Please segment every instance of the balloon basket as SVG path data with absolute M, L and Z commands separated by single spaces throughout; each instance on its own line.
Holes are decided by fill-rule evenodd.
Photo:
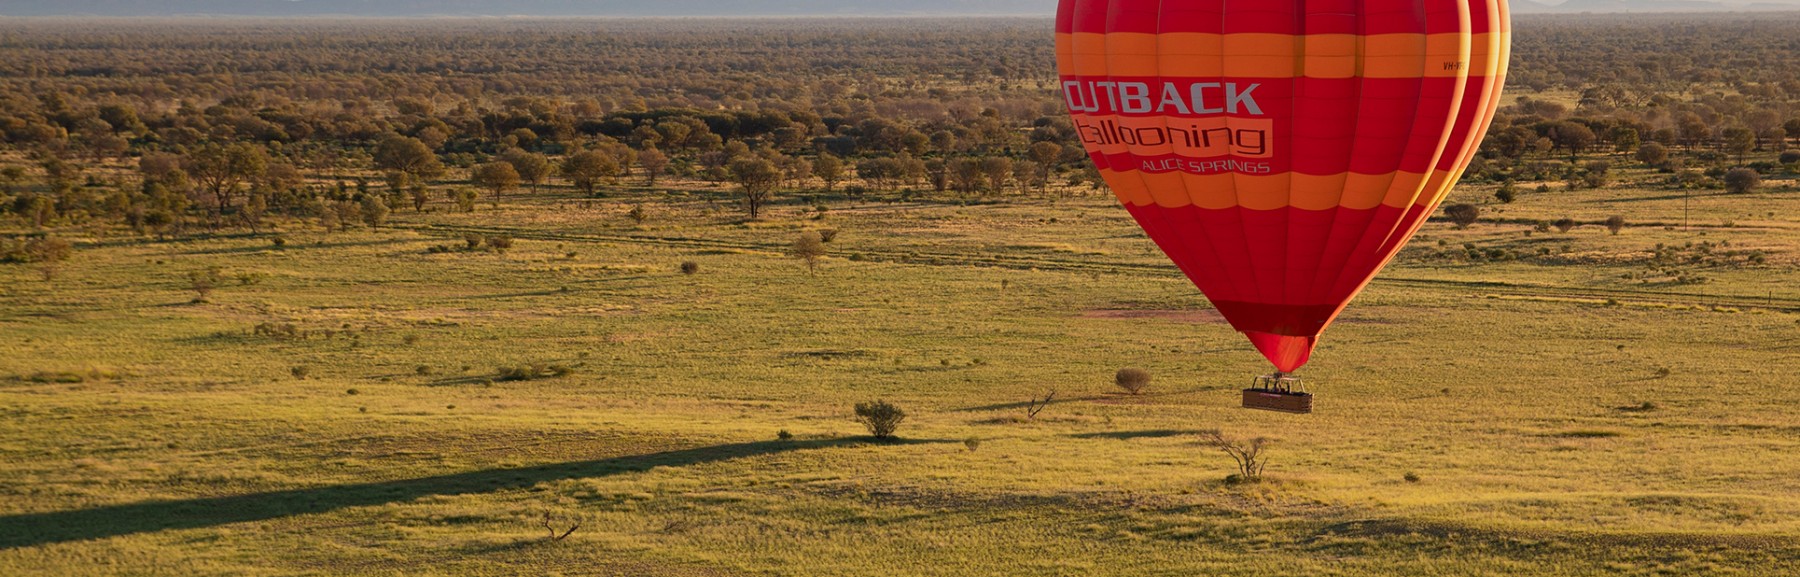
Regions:
M 1259 376 L 1253 382 L 1251 387 L 1243 390 L 1243 408 L 1263 410 L 1295 414 L 1308 414 L 1312 412 L 1313 402 L 1313 395 L 1305 390 L 1304 384 L 1299 377 L 1281 373 Z

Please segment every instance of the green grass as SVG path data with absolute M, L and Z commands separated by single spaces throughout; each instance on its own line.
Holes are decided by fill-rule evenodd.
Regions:
M 329 234 L 288 222 L 285 248 L 253 235 L 161 243 L 94 235 L 52 283 L 27 266 L 0 270 L 0 575 L 972 575 L 1549 575 L 1786 574 L 1800 571 L 1800 411 L 1789 399 L 1800 325 L 1793 191 L 1707 199 L 1705 228 L 1632 227 L 1616 238 L 1597 226 L 1527 237 L 1528 224 L 1429 225 L 1419 242 L 1348 310 L 1306 371 L 1321 411 L 1304 418 L 1236 409 L 1237 390 L 1266 367 L 1208 308 L 1105 196 L 1020 201 L 999 205 L 835 200 L 823 220 L 797 199 L 748 224 L 703 188 L 673 195 L 635 190 L 604 199 L 513 199 L 473 215 L 401 212 L 393 229 Z M 1627 188 L 1528 194 L 1490 217 L 1669 220 L 1667 192 Z M 1707 241 L 1766 248 L 1765 265 L 1682 265 L 1710 280 L 1689 286 L 1640 281 L 1653 245 Z M 1231 460 L 1199 444 L 1196 430 L 1275 438 L 1268 482 L 1226 486 Z M 1547 236 L 1585 258 L 1481 263 L 1435 256 L 1436 242 L 1522 249 Z M 869 442 L 850 414 L 854 403 L 880 398 L 908 409 L 900 443 Z M 780 253 L 797 230 L 840 229 L 818 276 Z M 518 236 L 510 253 L 428 253 L 476 228 Z M 228 281 L 204 303 L 192 303 L 186 273 L 221 266 Z M 1142 397 L 1117 393 L 1112 375 L 1125 365 L 1150 369 L 1156 380 Z M 572 374 L 504 381 L 502 367 L 566 365 Z M 544 513 L 582 526 L 565 541 L 547 540 Z M 1025 401 L 1054 388 L 1058 399 L 1035 419 L 1025 419 Z M 638 227 L 623 212 L 639 200 L 656 199 L 652 220 Z M 303 336 L 255 335 L 259 323 L 292 324 Z M 1458 198 L 1479 201 L 1492 190 L 1473 185 Z M 239 271 L 266 275 L 257 284 L 238 284 Z

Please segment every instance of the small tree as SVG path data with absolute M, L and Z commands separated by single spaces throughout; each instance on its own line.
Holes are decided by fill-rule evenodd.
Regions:
M 215 266 L 200 270 L 190 271 L 187 275 L 190 290 L 196 293 L 196 298 L 192 301 L 196 303 L 207 303 L 211 294 L 223 281 L 223 276 L 220 268 Z
M 368 196 L 363 198 L 360 215 L 364 222 L 373 229 L 379 229 L 385 222 L 390 213 L 390 209 L 382 199 L 376 196 Z
M 512 163 L 497 161 L 478 165 L 471 169 L 470 181 L 474 184 L 488 190 L 496 197 L 502 196 L 506 192 L 516 187 L 521 181 L 521 176 Z
M 1138 395 L 1151 383 L 1151 375 L 1147 370 L 1136 368 L 1122 368 L 1115 374 L 1115 384 L 1122 389 L 1133 395 Z
M 1459 229 L 1465 229 L 1479 220 L 1480 213 L 1480 209 L 1474 205 L 1468 204 L 1456 204 L 1450 206 L 1445 209 L 1445 216 Z
M 574 154 L 565 159 L 561 167 L 562 174 L 586 195 L 593 195 L 600 179 L 616 177 L 621 170 L 616 157 L 599 151 L 582 151 Z
M 1238 473 L 1227 479 L 1248 482 L 1259 481 L 1269 459 L 1265 454 L 1270 443 L 1269 439 L 1261 437 L 1245 440 L 1230 437 L 1217 430 L 1211 430 L 1201 433 L 1203 443 L 1227 453 L 1237 463 Z
M 819 261 L 827 254 L 821 235 L 818 231 L 805 231 L 797 237 L 790 248 L 789 255 L 804 262 L 810 274 L 816 273 L 816 267 Z
M 552 172 L 552 165 L 545 156 L 518 149 L 512 149 L 502 155 L 501 160 L 511 164 L 521 181 L 529 185 L 532 193 L 538 192 L 538 188 Z
M 45 282 L 53 280 L 61 265 L 73 255 L 73 246 L 68 241 L 54 237 L 45 237 L 28 241 L 24 247 L 25 256 L 28 261 L 36 264 Z
M 645 173 L 646 181 L 646 186 L 655 186 L 658 177 L 666 171 L 671 162 L 668 156 L 652 146 L 640 152 L 637 159 L 638 163 Z
M 410 198 L 415 208 L 415 212 L 421 212 L 430 199 L 429 192 L 429 188 L 424 186 L 415 186 L 410 189 Z
M 1648 166 L 1656 167 L 1661 165 L 1668 160 L 1668 152 L 1666 147 L 1661 144 L 1654 142 L 1645 144 L 1637 150 L 1635 155 L 1636 159 Z
M 1626 224 L 1624 217 L 1615 214 L 1604 221 L 1604 225 L 1612 235 L 1618 235 L 1625 228 Z
M 1724 142 L 1723 146 L 1726 152 L 1736 157 L 1739 165 L 1743 165 L 1745 156 L 1756 148 L 1755 132 L 1743 127 L 1731 127 L 1724 129 L 1721 133 L 1721 137 Z
M 459 189 L 451 193 L 453 199 L 456 204 L 458 210 L 462 212 L 474 212 L 476 209 L 478 195 L 474 189 Z
M 991 156 L 981 159 L 979 167 L 982 174 L 986 179 L 989 189 L 997 195 L 1005 193 L 1007 183 L 1012 180 L 1014 173 L 1014 164 L 1010 158 L 998 156 Z
M 1728 171 L 1724 176 L 1724 182 L 1729 192 L 1740 194 L 1751 192 L 1761 185 L 1761 175 L 1756 171 L 1749 168 L 1738 168 Z
M 890 439 L 906 416 L 903 410 L 883 400 L 878 400 L 873 402 L 858 403 L 855 407 L 855 413 L 857 420 L 867 428 L 871 435 L 878 439 Z
M 747 210 L 752 220 L 759 217 L 761 207 L 770 200 L 783 175 L 770 161 L 760 158 L 742 158 L 729 163 L 729 176 L 738 184 L 744 197 Z
M 1606 186 L 1610 181 L 1610 176 L 1611 164 L 1604 160 L 1595 160 L 1584 164 L 1583 182 L 1590 188 L 1601 188 Z
M 377 168 L 405 173 L 413 177 L 427 180 L 441 176 L 445 169 L 432 148 L 419 139 L 391 133 L 379 142 L 372 154 L 372 158 Z
M 1578 226 L 1580 224 L 1572 218 L 1565 217 L 1554 221 L 1553 226 L 1561 233 L 1567 233 Z
M 333 210 L 336 215 L 336 222 L 340 231 L 346 231 L 362 219 L 362 205 L 346 198 L 333 204 Z
M 812 165 L 813 174 L 825 183 L 825 189 L 828 193 L 833 190 L 837 184 L 843 180 L 845 175 L 845 165 L 841 159 L 828 153 L 822 153 Z

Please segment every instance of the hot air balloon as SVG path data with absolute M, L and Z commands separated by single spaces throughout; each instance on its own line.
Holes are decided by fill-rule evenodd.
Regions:
M 1428 219 L 1467 167 L 1496 110 L 1510 51 L 1507 0 L 1061 0 L 1056 24 L 1061 93 L 1085 148 L 1107 183 L 1151 239 L 1276 369 L 1245 394 L 1247 407 L 1310 412 L 1311 396 L 1293 386 L 1292 372 L 1308 362 L 1321 334 Z

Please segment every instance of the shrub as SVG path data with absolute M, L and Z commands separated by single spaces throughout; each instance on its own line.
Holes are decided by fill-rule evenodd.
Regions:
M 289 339 L 304 338 L 305 334 L 295 325 L 291 323 L 286 323 L 264 322 L 253 327 L 253 334 L 260 336 L 266 336 L 279 339 Z
M 801 260 L 807 268 L 810 274 L 816 272 L 817 263 L 826 255 L 821 233 L 817 231 L 805 231 L 795 239 L 790 248 L 789 255 L 794 258 Z
M 433 371 L 431 367 L 427 365 L 419 365 L 415 367 L 415 374 L 422 376 L 427 376 L 432 375 Z
M 1148 386 L 1151 380 L 1151 375 L 1147 370 L 1136 368 L 1122 368 L 1115 374 L 1115 384 L 1122 389 L 1133 395 L 1138 395 Z
M 788 430 L 783 429 L 778 431 L 777 436 L 778 439 L 784 441 L 792 440 L 794 436 Z
M 490 248 L 496 252 L 504 253 L 513 247 L 514 241 L 511 237 L 496 235 L 488 238 L 487 243 Z
M 1779 158 L 1780 164 L 1789 165 L 1800 164 L 1800 150 L 1790 150 L 1782 153 Z
M 1579 225 L 1574 219 L 1565 217 L 1554 222 L 1553 225 L 1560 233 L 1567 233 Z
M 699 271 L 700 267 L 698 263 L 693 261 L 686 261 L 681 263 L 679 269 L 682 274 L 689 275 L 695 274 Z
M 1583 180 L 1584 184 L 1591 188 L 1600 188 L 1608 184 L 1611 166 L 1610 163 L 1603 160 L 1590 161 L 1584 165 L 1585 172 L 1583 176 Z
M 829 243 L 833 242 L 840 232 L 836 229 L 823 229 L 818 231 L 822 243 Z
M 565 377 L 575 373 L 575 369 L 567 365 L 534 363 L 529 365 L 503 366 L 497 369 L 497 381 L 523 381 L 557 377 Z
M 1414 472 L 1408 472 L 1404 474 L 1403 478 L 1406 482 L 1411 483 L 1417 483 L 1422 480 L 1421 476 Z
M 1217 430 L 1202 432 L 1203 443 L 1221 450 L 1231 456 L 1238 467 L 1238 473 L 1227 478 L 1228 483 L 1234 482 L 1232 477 L 1236 477 L 1236 482 L 1254 482 L 1260 480 L 1269 458 L 1265 454 L 1270 443 L 1268 439 L 1260 437 L 1247 440 L 1242 440 L 1228 436 Z
M 978 450 L 982 444 L 982 439 L 972 436 L 965 439 L 963 443 L 969 452 L 974 452 Z
M 860 403 L 856 405 L 854 410 L 857 420 L 865 426 L 872 436 L 878 439 L 890 439 L 906 416 L 903 410 L 883 400 L 878 400 L 871 402 Z
M 1605 226 L 1612 235 L 1618 235 L 1626 227 L 1626 220 L 1621 216 L 1615 215 L 1608 218 L 1604 223 Z
M 1517 193 L 1516 188 L 1513 184 L 1509 182 L 1499 188 L 1494 195 L 1496 199 L 1505 204 L 1509 204 L 1515 201 L 1517 197 Z
M 212 293 L 223 281 L 221 269 L 217 267 L 210 267 L 202 270 L 190 271 L 187 276 L 189 283 L 189 288 L 196 293 L 195 303 L 205 303 Z
M 465 233 L 463 237 L 465 242 L 465 249 L 470 251 L 479 250 L 487 241 L 486 237 L 479 233 Z
M 1740 194 L 1751 192 L 1761 185 L 1761 175 L 1753 169 L 1745 168 L 1737 168 L 1729 171 L 1722 177 L 1729 192 Z
M 308 378 L 310 374 L 310 368 L 301 364 L 300 366 L 294 366 L 290 368 L 290 373 L 295 379 L 304 380 Z
M 1446 217 L 1460 229 L 1464 229 L 1473 224 L 1477 221 L 1480 215 L 1480 209 L 1474 205 L 1466 204 L 1457 204 L 1449 206 L 1445 210 Z

